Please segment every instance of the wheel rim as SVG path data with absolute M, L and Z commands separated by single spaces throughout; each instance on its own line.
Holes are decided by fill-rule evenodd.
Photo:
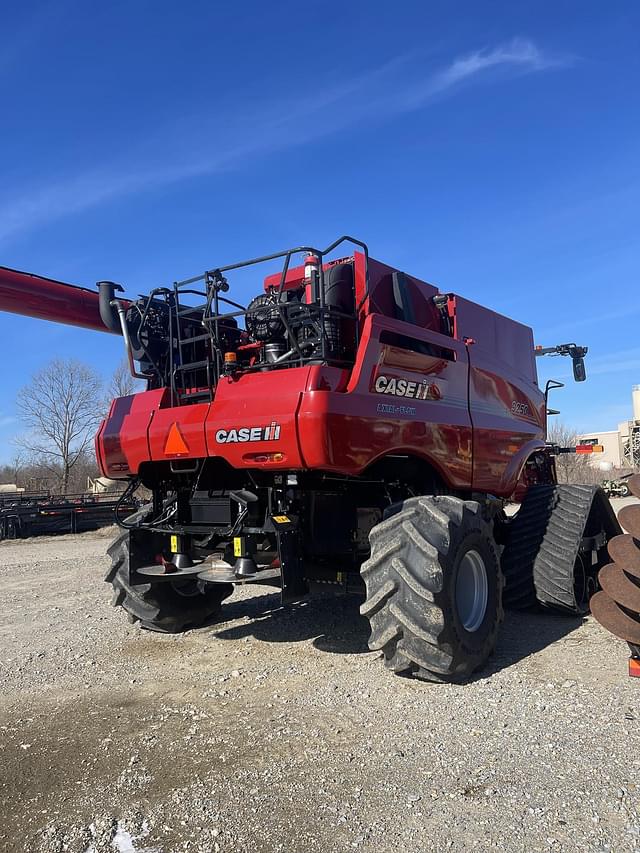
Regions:
M 457 614 L 464 629 L 469 632 L 474 632 L 478 630 L 483 622 L 487 611 L 488 595 L 488 584 L 486 566 L 480 554 L 474 550 L 470 550 L 463 557 L 458 570 L 455 593 Z

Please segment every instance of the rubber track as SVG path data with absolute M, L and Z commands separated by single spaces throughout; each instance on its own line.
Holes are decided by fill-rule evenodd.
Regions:
M 608 537 L 615 535 L 619 527 L 610 504 L 600 487 L 587 485 L 541 485 L 530 488 L 521 507 L 510 528 L 509 541 L 502 554 L 502 567 L 506 582 L 504 599 L 507 606 L 520 609 L 532 606 L 539 602 L 548 607 L 571 613 L 583 613 L 588 609 L 587 602 L 577 602 L 575 594 L 575 566 L 586 527 L 604 527 Z

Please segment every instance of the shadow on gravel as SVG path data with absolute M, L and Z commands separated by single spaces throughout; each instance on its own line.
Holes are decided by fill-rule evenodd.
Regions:
M 583 617 L 564 615 L 541 610 L 532 612 L 505 611 L 505 620 L 501 629 L 496 650 L 485 668 L 474 676 L 473 681 L 485 678 L 495 673 L 539 652 L 577 630 L 584 622 Z
M 250 636 L 265 642 L 295 642 L 314 638 L 313 646 L 322 651 L 339 654 L 360 654 L 368 651 L 369 626 L 367 620 L 359 614 L 360 599 L 354 596 L 338 596 L 314 597 L 282 608 L 279 592 L 223 604 L 224 623 L 243 619 L 242 624 L 211 626 L 216 637 L 223 640 L 238 640 Z M 583 619 L 544 611 L 526 612 L 507 611 L 495 652 L 486 666 L 471 679 L 480 680 L 535 654 L 577 630 L 583 624 Z
M 319 650 L 339 654 L 358 654 L 368 651 L 367 641 L 369 634 L 368 621 L 359 614 L 360 599 L 353 596 L 320 596 L 281 607 L 279 593 L 265 595 L 245 600 L 233 601 L 223 606 L 223 617 L 226 622 L 243 618 L 251 620 L 238 625 L 214 628 L 213 634 L 220 639 L 237 640 L 249 636 L 267 642 L 293 642 L 315 638 L 312 645 Z

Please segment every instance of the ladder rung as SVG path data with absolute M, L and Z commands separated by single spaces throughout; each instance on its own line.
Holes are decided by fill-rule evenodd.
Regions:
M 203 314 L 206 308 L 206 303 L 200 306 L 196 306 L 183 309 L 177 311 L 177 316 L 180 317 L 187 316 L 190 314 L 196 313 Z
M 209 360 L 199 361 L 176 366 L 174 370 L 184 371 L 193 370 L 205 367 L 212 364 Z
M 180 345 L 183 346 L 200 341 L 205 340 L 211 340 L 211 336 L 207 333 L 191 337 L 185 337 L 180 339 Z

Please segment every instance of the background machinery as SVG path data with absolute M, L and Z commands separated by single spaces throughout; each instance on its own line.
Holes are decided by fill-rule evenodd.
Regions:
M 34 492 L 18 489 L 11 491 L 0 491 L 0 539 L 15 539 L 55 533 L 78 533 L 96 529 L 113 524 L 114 512 L 118 503 L 117 496 L 108 494 L 89 493 L 57 495 L 47 491 Z M 132 512 L 136 509 L 136 503 L 130 499 L 125 507 L 118 508 Z
M 607 541 L 621 532 L 608 500 L 597 486 L 556 486 L 554 450 L 546 444 L 546 395 L 538 387 L 533 337 L 530 328 L 370 258 L 365 243 L 344 236 L 324 250 L 302 247 L 208 271 L 137 299 L 123 299 L 119 284 L 101 281 L 97 292 L 0 268 L 0 309 L 122 335 L 133 375 L 146 380 L 148 390 L 115 400 L 95 439 L 98 462 L 103 476 L 127 481 L 123 505 L 142 485 L 152 493 L 152 501 L 130 517 L 116 510 L 122 533 L 109 548 L 112 564 L 107 576 L 117 604 L 146 629 L 175 632 L 210 621 L 237 584 L 264 583 L 280 587 L 283 602 L 295 601 L 319 585 L 365 594 L 361 610 L 371 625 L 370 648 L 380 650 L 391 670 L 435 681 L 462 680 L 484 664 L 494 648 L 505 604 L 527 607 L 537 602 L 571 613 L 585 613 L 598 584 L 597 571 L 606 561 Z M 256 267 L 266 265 L 259 292 L 245 307 L 228 296 L 231 278 L 257 286 Z M 584 380 L 584 349 L 571 344 L 549 349 L 573 357 L 575 379 Z M 523 503 L 513 522 L 503 511 L 508 499 Z
M 629 480 L 633 475 L 631 472 L 614 479 L 609 479 L 603 480 L 602 485 L 603 490 L 608 497 L 628 497 L 631 493 L 629 482 Z

